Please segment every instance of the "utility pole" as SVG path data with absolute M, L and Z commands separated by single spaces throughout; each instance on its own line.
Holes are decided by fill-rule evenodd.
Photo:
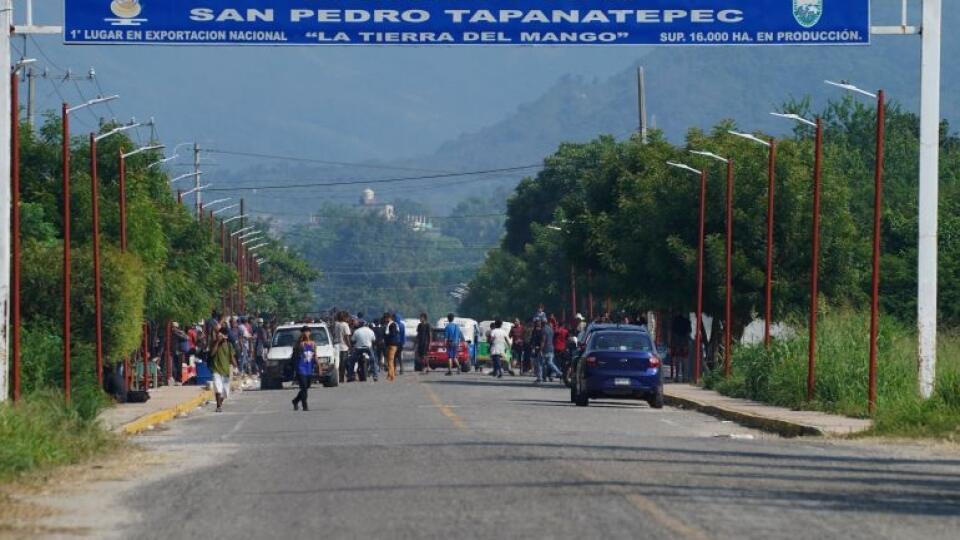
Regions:
M 641 137 L 641 143 L 645 145 L 648 141 L 647 107 L 646 106 L 646 93 L 644 67 L 640 66 L 637 71 L 638 99 L 639 129 Z
M 193 147 L 194 159 L 194 168 L 195 190 L 196 212 L 198 220 L 202 219 L 202 195 L 200 187 L 200 149 L 198 143 L 195 142 Z
M 35 130 L 35 114 L 36 82 L 35 84 L 36 76 L 32 68 L 28 68 L 26 74 L 28 90 L 27 95 L 28 99 L 27 104 L 27 122 L 32 132 Z
M 938 213 L 941 57 L 941 28 L 942 0 L 922 0 L 921 98 L 920 117 L 919 202 L 918 274 L 919 386 L 920 395 L 925 399 L 932 397 L 935 381 L 937 332 L 938 242 Z

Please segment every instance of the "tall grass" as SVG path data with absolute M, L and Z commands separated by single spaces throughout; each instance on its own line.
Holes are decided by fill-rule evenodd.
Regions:
M 733 358 L 733 374 L 727 381 L 715 372 L 705 377 L 705 385 L 725 394 L 797 409 L 810 409 L 858 417 L 868 417 L 867 398 L 869 346 L 869 321 L 866 316 L 843 309 L 824 314 L 818 326 L 815 399 L 809 403 L 806 399 L 808 348 L 807 332 L 798 325 L 797 337 L 775 341 L 768 351 L 763 345 L 735 347 Z M 877 409 L 873 417 L 875 433 L 915 436 L 933 436 L 960 440 L 960 336 L 953 334 L 940 335 L 937 385 L 934 397 L 926 401 L 919 398 L 917 388 L 917 348 L 915 331 L 890 318 L 882 318 L 878 340 L 878 362 Z
M 51 390 L 34 392 L 15 405 L 7 404 L 0 407 L 0 482 L 6 481 L 24 473 L 53 466 L 75 463 L 94 456 L 119 443 L 117 438 L 103 429 L 96 420 L 96 413 L 102 406 L 103 395 L 96 392 L 82 391 L 73 395 L 71 405 L 66 405 L 60 393 Z

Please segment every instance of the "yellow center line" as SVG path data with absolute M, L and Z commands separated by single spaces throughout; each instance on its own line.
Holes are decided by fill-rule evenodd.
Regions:
M 709 540 L 710 536 L 704 531 L 681 521 L 672 516 L 662 507 L 649 497 L 636 493 L 630 492 L 629 488 L 618 486 L 606 486 L 606 488 L 622 496 L 636 508 L 648 516 L 659 525 L 675 534 L 680 538 L 688 540 Z M 602 483 L 608 481 L 595 472 L 588 470 L 584 467 L 575 467 L 564 464 L 564 468 L 590 481 Z
M 467 427 L 461 418 L 449 406 L 445 405 L 435 391 L 427 385 L 421 384 L 422 387 L 427 395 L 439 409 L 443 415 L 447 417 L 457 428 L 463 431 L 467 431 Z

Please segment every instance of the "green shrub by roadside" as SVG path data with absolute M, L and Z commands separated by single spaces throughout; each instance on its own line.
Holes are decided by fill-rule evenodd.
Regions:
M 829 312 L 821 318 L 818 328 L 815 400 L 806 402 L 808 344 L 807 331 L 798 324 L 796 337 L 775 341 L 769 350 L 760 345 L 735 347 L 732 376 L 725 380 L 720 373 L 709 373 L 704 377 L 705 386 L 726 395 L 745 398 L 795 409 L 808 409 L 859 417 L 867 417 L 868 346 L 869 324 L 867 317 L 843 309 Z M 934 397 L 925 401 L 918 397 L 916 365 L 916 332 L 891 318 L 882 318 L 879 332 L 877 402 L 872 433 L 885 435 L 928 436 L 960 441 L 960 336 L 942 335 L 940 339 L 937 386 Z
M 7 404 L 0 406 L 0 466 L 0 482 L 8 481 L 20 475 L 54 466 L 76 463 L 95 456 L 121 444 L 120 439 L 102 429 L 96 419 L 96 414 L 104 404 L 104 395 L 88 385 L 73 394 L 71 406 L 65 405 L 62 394 L 51 390 L 36 392 L 15 405 Z

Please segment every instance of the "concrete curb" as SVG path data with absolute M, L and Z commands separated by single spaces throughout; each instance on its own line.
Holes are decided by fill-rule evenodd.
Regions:
M 695 410 L 749 427 L 791 438 L 803 436 L 823 436 L 827 435 L 820 427 L 751 414 L 706 404 L 692 399 L 673 396 L 664 394 L 664 402 L 671 406 Z
M 209 390 L 205 390 L 200 392 L 198 396 L 172 407 L 149 414 L 137 419 L 122 426 L 117 430 L 124 435 L 135 435 L 148 430 L 156 426 L 170 421 L 176 418 L 182 414 L 193 410 L 214 398 L 213 392 Z

